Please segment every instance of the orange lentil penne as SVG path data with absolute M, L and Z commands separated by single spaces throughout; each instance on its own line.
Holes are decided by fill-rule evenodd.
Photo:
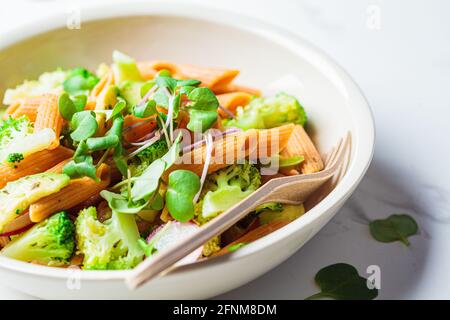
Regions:
M 278 154 L 285 148 L 288 143 L 289 139 L 293 132 L 295 125 L 293 124 L 287 124 L 281 126 L 270 129 L 258 130 L 258 134 L 257 151 L 256 149 L 258 159 L 263 159 L 270 158 L 273 154 Z
M 157 122 L 154 116 L 147 118 L 138 118 L 131 114 L 124 117 L 124 126 L 123 135 L 125 140 L 129 142 L 135 142 L 149 133 L 156 127 Z
M 111 85 L 114 84 L 114 76 L 113 72 L 110 68 L 106 73 L 94 87 L 91 92 L 89 98 L 90 101 L 95 101 L 97 97 L 99 97 L 104 90 Z
M 45 94 L 46 100 L 38 109 L 37 115 L 34 127 L 34 131 L 37 132 L 43 129 L 48 128 L 52 129 L 55 133 L 56 137 L 54 141 L 48 149 L 54 149 L 58 147 L 60 143 L 60 136 L 61 130 L 63 123 L 63 119 L 59 112 L 58 107 L 58 96 L 53 94 Z
M 141 61 L 143 62 L 138 62 L 138 64 L 137 65 L 141 75 L 145 80 L 150 80 L 154 78 L 157 72 L 153 67 L 153 61 Z
M 39 222 L 45 219 L 52 214 L 59 211 L 68 210 L 96 195 L 106 188 L 107 188 L 110 182 L 110 173 L 109 166 L 105 164 L 101 164 L 97 171 L 97 175 L 100 179 L 99 183 L 88 177 L 85 177 L 78 179 L 71 180 L 70 184 L 62 189 L 58 192 L 41 199 L 30 206 L 29 209 L 30 218 L 32 222 Z
M 20 104 L 16 110 L 12 113 L 11 117 L 13 118 L 17 118 L 24 115 L 27 116 L 30 121 L 35 122 L 36 120 L 39 107 L 47 102 L 48 98 L 48 97 L 44 96 L 40 96 L 38 97 L 32 97 L 21 100 Z
M 71 156 L 70 158 L 65 159 L 58 163 L 46 170 L 46 172 L 51 173 L 62 173 L 62 170 L 65 165 L 72 160 Z
M 201 85 L 208 87 L 213 91 L 219 90 L 225 87 L 233 81 L 239 73 L 239 70 L 223 68 L 206 67 L 202 67 L 193 65 L 186 64 L 182 64 L 178 66 L 180 74 L 185 78 L 190 79 L 195 79 L 201 81 Z
M 236 92 L 244 92 L 249 94 L 253 96 L 261 96 L 261 91 L 258 89 L 250 87 L 240 85 L 232 83 L 231 83 L 219 88 L 215 88 L 214 92 L 217 94 L 222 94 Z
M 270 158 L 273 154 L 277 154 L 285 147 L 294 128 L 294 124 L 288 124 L 276 128 L 259 130 L 255 129 L 248 130 L 242 133 L 230 134 L 214 142 L 213 152 L 210 164 L 208 168 L 208 173 L 211 173 L 250 157 L 251 161 L 266 158 Z M 166 180 L 170 172 L 180 169 L 189 170 L 200 176 L 202 172 L 206 157 L 206 146 L 204 145 L 196 149 L 186 153 L 182 156 L 180 161 L 171 166 L 163 175 L 163 179 Z
M 4 113 L 2 118 L 6 120 L 7 119 L 11 116 L 12 118 L 12 116 L 16 110 L 20 107 L 21 103 L 21 100 L 13 102 L 11 105 L 10 104 L 7 108 Z
M 59 163 L 65 159 L 69 159 L 73 155 L 73 151 L 67 148 L 61 146 L 51 150 L 43 150 L 35 153 L 27 157 L 19 163 L 13 166 L 9 165 L 0 164 L 0 188 L 3 188 L 8 182 L 13 181 L 26 176 L 43 172 Z
M 177 65 L 171 62 L 163 60 L 155 60 L 151 61 L 147 61 L 138 63 L 138 67 L 142 75 L 146 80 L 150 75 L 152 79 L 156 74 L 158 72 L 162 70 L 166 70 L 170 72 L 173 76 L 177 75 L 180 73 L 179 69 Z
M 220 105 L 232 113 L 235 114 L 237 107 L 247 105 L 251 100 L 253 96 L 245 92 L 233 92 L 229 93 L 216 95 Z M 225 117 L 229 116 L 223 110 L 219 109 L 219 114 L 224 117 Z
M 282 150 L 281 155 L 285 157 L 304 156 L 304 161 L 300 165 L 300 169 L 303 174 L 308 174 L 320 171 L 324 168 L 324 164 L 318 151 L 303 127 L 300 125 L 296 125 L 289 140 L 285 148 Z

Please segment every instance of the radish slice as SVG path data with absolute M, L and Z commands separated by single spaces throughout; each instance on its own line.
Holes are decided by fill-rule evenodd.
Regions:
M 0 237 L 7 237 L 19 234 L 24 232 L 31 228 L 33 225 L 31 224 L 26 226 L 12 231 L 0 233 Z
M 3 229 L 3 233 L 0 234 L 0 238 L 2 236 L 9 236 L 21 233 L 25 231 L 33 226 L 33 224 L 30 219 L 29 214 L 28 212 L 19 216 L 5 225 Z
M 151 233 L 147 239 L 148 242 L 153 241 L 153 247 L 159 251 L 162 251 L 183 240 L 195 233 L 200 227 L 193 223 L 189 222 L 183 223 L 176 221 L 170 221 L 164 225 L 157 228 Z M 179 265 L 192 263 L 196 261 L 202 254 L 203 246 L 197 249 L 184 258 L 177 262 L 175 265 Z
M 205 162 L 202 173 L 200 181 L 200 188 L 196 195 L 194 196 L 193 201 L 194 205 L 196 203 L 201 193 L 203 185 L 205 181 L 212 155 L 213 148 L 213 144 L 212 135 L 208 134 L 206 138 L 206 153 Z

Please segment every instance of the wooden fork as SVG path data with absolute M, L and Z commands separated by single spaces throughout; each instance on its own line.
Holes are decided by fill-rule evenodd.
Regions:
M 213 237 L 222 233 L 244 217 L 258 206 L 265 203 L 272 202 L 277 202 L 287 204 L 301 204 L 316 190 L 339 171 L 346 159 L 349 155 L 351 147 L 351 136 L 348 132 L 332 150 L 327 157 L 324 170 L 311 174 L 275 178 L 269 181 L 260 188 L 238 204 L 213 219 L 204 225 L 195 233 L 152 257 L 145 260 L 129 273 L 126 279 L 126 283 L 130 289 L 135 289 L 164 271 L 169 271 L 174 264 L 201 246 Z

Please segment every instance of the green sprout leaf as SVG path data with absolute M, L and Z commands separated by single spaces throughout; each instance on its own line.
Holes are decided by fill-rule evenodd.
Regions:
M 201 88 L 196 88 L 190 92 L 188 96 L 189 100 L 193 102 L 190 106 L 190 108 L 209 111 L 217 110 L 219 103 L 214 93 L 208 88 L 204 87 L 199 87 Z
M 135 214 L 139 212 L 148 205 L 148 201 L 143 200 L 135 202 L 131 201 L 131 203 L 124 195 L 114 193 L 106 190 L 104 190 L 99 193 L 108 203 L 109 207 L 113 210 L 120 213 L 129 214 Z
M 196 194 L 199 190 L 201 185 L 199 177 L 191 171 L 187 170 L 176 170 L 170 173 L 168 181 L 168 188 L 166 194 L 166 205 L 172 217 L 181 222 L 187 222 L 193 218 L 195 213 L 193 199 Z
M 117 115 L 121 114 L 121 113 L 126 107 L 126 101 L 120 98 L 118 98 L 118 101 L 112 110 L 111 114 L 107 117 L 107 120 L 114 119 Z
M 233 252 L 243 247 L 244 246 L 248 244 L 244 242 L 240 242 L 242 243 L 237 243 L 228 247 L 228 251 L 231 252 Z
M 149 165 L 142 174 L 139 178 L 134 184 L 131 190 L 131 196 L 134 202 L 143 199 L 148 200 L 151 195 L 158 189 L 159 181 L 166 168 L 166 163 L 161 159 L 157 159 Z
M 66 92 L 73 96 L 82 94 L 86 94 L 99 82 L 99 78 L 87 70 L 83 68 L 75 68 L 69 72 L 67 79 L 63 82 L 63 87 Z
M 62 172 L 68 175 L 72 179 L 80 178 L 86 176 L 96 181 L 99 181 L 99 179 L 96 175 L 96 169 L 93 164 L 93 160 L 91 156 L 80 156 L 75 158 L 66 164 L 63 168 Z
M 73 158 L 78 158 L 81 156 L 85 156 L 89 154 L 89 149 L 85 141 L 81 141 L 78 145 L 78 146 L 73 156 Z
M 58 106 L 59 112 L 64 119 L 68 121 L 70 121 L 75 113 L 76 113 L 83 110 L 86 104 L 87 98 L 85 95 L 80 95 L 73 97 L 73 101 L 67 93 L 64 93 L 60 95 L 58 102 Z
M 304 156 L 295 156 L 287 158 L 288 157 L 281 157 L 280 155 L 279 160 L 279 167 L 286 167 L 298 165 L 304 161 Z
M 89 138 L 85 141 L 87 146 L 90 151 L 97 151 L 115 147 L 119 142 L 119 138 L 115 135 L 106 135 L 102 137 L 99 137 Z
M 320 287 L 321 292 L 313 295 L 307 298 L 309 300 L 324 298 L 330 298 L 338 300 L 370 300 L 375 299 L 378 295 L 378 289 L 374 288 L 370 290 L 367 284 L 367 280 L 359 275 L 357 269 L 350 265 L 345 263 L 337 263 L 323 268 L 316 274 L 315 279 L 316 284 Z
M 150 100 L 145 103 L 146 104 L 140 105 L 138 105 L 133 108 L 133 114 L 137 117 L 142 118 L 146 118 L 151 116 L 157 113 L 156 104 L 155 100 Z
M 146 82 L 141 86 L 140 91 L 141 98 L 143 98 L 147 93 L 155 84 L 156 83 L 155 80 L 150 80 Z
M 217 111 L 210 111 L 198 110 L 190 109 L 189 112 L 189 123 L 187 124 L 187 128 L 192 131 L 195 132 L 199 131 L 204 132 L 212 126 L 217 120 L 217 115 L 218 117 Z
M 187 79 L 185 80 L 177 80 L 177 86 L 179 87 L 183 87 L 187 86 L 192 87 L 196 87 L 201 84 L 201 81 L 193 79 Z
M 155 80 L 159 88 L 166 88 L 172 95 L 175 91 L 177 86 L 177 80 L 169 76 L 157 76 Z
M 71 134 L 71 138 L 75 141 L 81 141 L 87 139 L 93 135 L 97 131 L 98 125 L 95 117 L 95 113 L 91 111 L 82 111 L 74 114 L 71 121 L 71 125 L 74 130 Z
M 190 103 L 188 106 L 188 110 L 190 118 L 187 128 L 192 131 L 199 131 L 203 132 L 210 128 L 217 120 L 217 111 L 219 104 L 217 98 L 213 92 L 208 88 L 202 87 L 197 88 L 189 92 L 188 97 Z
M 370 232 L 374 239 L 380 242 L 388 243 L 397 241 L 401 241 L 403 243 L 407 246 L 409 246 L 409 242 L 408 237 L 415 235 L 418 231 L 418 226 L 416 221 L 410 216 L 406 214 L 393 214 L 387 218 L 373 221 L 369 223 Z
M 155 93 L 153 96 L 153 99 L 156 104 L 163 107 L 168 108 L 169 104 L 169 99 L 167 95 L 163 89 L 161 88 L 159 88 Z

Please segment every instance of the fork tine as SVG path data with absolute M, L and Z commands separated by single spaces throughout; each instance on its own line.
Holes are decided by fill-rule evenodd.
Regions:
M 329 168 L 331 167 L 334 162 L 335 159 L 338 154 L 343 142 L 343 138 L 341 138 L 332 150 L 332 151 L 329 156 L 328 159 L 326 167 Z
M 329 153 L 328 152 L 324 160 L 325 168 L 327 168 L 330 162 L 331 157 L 334 152 L 335 148 L 334 146 Z
M 338 149 L 334 156 L 334 158 L 332 162 L 330 164 L 329 168 L 333 168 L 333 170 L 335 169 L 334 167 L 340 164 L 343 156 L 344 156 L 349 146 L 350 137 L 351 137 L 350 133 L 349 131 L 343 140 L 343 143 L 340 143 L 337 149 Z

